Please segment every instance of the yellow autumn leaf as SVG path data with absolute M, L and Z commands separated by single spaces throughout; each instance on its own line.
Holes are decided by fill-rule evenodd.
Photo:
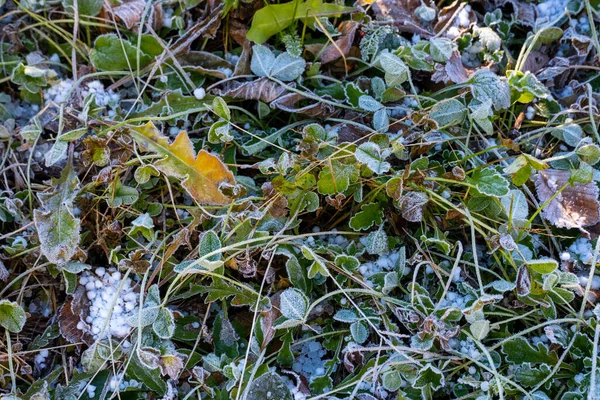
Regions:
M 167 137 L 161 134 L 151 121 L 144 125 L 130 127 L 130 134 L 143 150 L 156 153 L 165 157 L 154 163 L 155 167 L 166 175 L 181 180 L 181 184 L 194 199 L 203 204 L 213 204 L 218 205 L 231 203 L 231 199 L 224 195 L 219 189 L 220 184 L 236 184 L 232 173 L 218 157 L 203 150 L 196 155 L 191 141 L 185 131 L 180 132 L 174 141 L 170 145 Z

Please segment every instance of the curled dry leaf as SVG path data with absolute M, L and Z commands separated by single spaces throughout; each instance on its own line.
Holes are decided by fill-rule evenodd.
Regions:
M 252 100 L 259 100 L 266 103 L 269 103 L 275 100 L 287 92 L 285 88 L 265 77 L 260 78 L 260 79 L 253 81 L 241 83 L 237 82 L 231 82 L 223 87 L 225 88 L 215 90 L 215 93 L 220 96 L 226 96 L 237 99 Z
M 568 184 L 563 191 L 554 198 L 542 211 L 542 216 L 558 228 L 578 228 L 583 230 L 583 227 L 593 225 L 600 221 L 600 204 L 598 201 L 599 190 L 595 182 L 591 182 L 586 184 L 577 183 L 573 184 Z M 548 169 L 537 173 L 536 188 L 539 201 L 544 203 L 554 196 L 559 189 L 569 181 L 570 176 L 570 172 L 563 170 Z
M 517 0 L 496 0 L 496 5 L 499 7 L 508 6 L 512 7 L 512 15 L 514 16 L 514 20 L 519 22 L 521 24 L 530 27 L 534 27 L 536 18 L 535 4 Z
M 190 51 L 177 58 L 186 71 L 194 71 L 209 76 L 220 79 L 225 79 L 229 76 L 224 72 L 228 70 L 231 71 L 235 67 L 222 58 L 209 52 L 201 51 Z
M 372 9 L 379 20 L 387 20 L 392 22 L 399 31 L 417 34 L 427 38 L 432 36 L 432 33 L 425 29 L 418 17 L 414 15 L 413 11 L 417 9 L 421 4 L 421 0 L 377 0 L 372 3 Z
M 326 64 L 334 61 L 344 56 L 344 57 L 348 56 L 356 35 L 356 32 L 360 25 L 358 22 L 350 20 L 348 21 L 343 21 L 338 28 L 342 35 L 340 38 L 335 41 L 335 45 L 330 43 L 324 50 L 321 55 L 321 60 L 323 64 Z
M 218 157 L 203 150 L 195 154 L 192 143 L 188 137 L 187 132 L 183 131 L 178 135 L 173 143 L 169 144 L 167 137 L 161 134 L 151 121 L 143 126 L 130 126 L 130 134 L 140 145 L 144 151 L 151 151 L 164 157 L 153 165 L 166 175 L 181 180 L 182 187 L 197 201 L 204 204 L 228 204 L 231 200 L 218 189 L 223 184 L 236 184 L 232 173 Z
M 422 192 L 408 192 L 401 198 L 399 202 L 399 206 L 401 211 L 402 217 L 408 221 L 413 222 L 420 222 L 423 218 L 423 214 L 425 206 L 428 201 L 428 195 Z
M 291 113 L 309 115 L 307 116 L 322 118 L 328 118 L 339 112 L 332 105 L 321 101 L 318 101 L 312 104 L 296 108 L 296 105 L 300 102 L 307 99 L 307 97 L 298 93 L 289 93 L 270 103 L 271 108 L 276 108 Z M 330 96 L 326 95 L 321 98 L 331 101 L 335 101 Z
M 129 29 L 131 29 L 138 24 L 145 11 L 146 4 L 149 4 L 143 0 L 133 0 L 115 7 L 110 11 Z M 158 30 L 163 26 L 162 8 L 158 2 L 153 8 L 154 8 L 151 18 L 152 24 L 154 30 Z
M 58 319 L 59 330 L 62 336 L 71 343 L 81 343 L 85 338 L 85 332 L 86 332 L 92 329 L 85 321 L 84 312 L 87 307 L 86 298 L 84 295 L 85 290 L 80 285 L 74 293 L 72 298 L 67 301 L 62 307 L 59 312 Z M 81 330 L 77 327 L 81 322 L 85 329 Z
M 462 62 L 459 52 L 455 51 L 445 64 L 435 64 L 435 71 L 432 76 L 432 81 L 436 82 L 451 83 L 462 83 L 468 80 L 469 74 Z

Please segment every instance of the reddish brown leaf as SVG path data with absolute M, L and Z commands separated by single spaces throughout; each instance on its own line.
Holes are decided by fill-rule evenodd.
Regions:
M 323 64 L 326 64 L 334 61 L 344 56 L 344 57 L 348 56 L 356 35 L 356 32 L 360 25 L 358 22 L 350 20 L 344 21 L 339 25 L 338 29 L 343 35 L 335 41 L 335 45 L 330 43 L 321 54 L 321 60 Z

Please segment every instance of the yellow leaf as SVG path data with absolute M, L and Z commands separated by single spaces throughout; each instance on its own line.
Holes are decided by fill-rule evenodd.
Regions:
M 221 193 L 219 186 L 224 183 L 234 185 L 235 181 L 232 173 L 218 157 L 203 150 L 196 155 L 186 131 L 181 131 L 171 145 L 167 138 L 159 132 L 151 121 L 144 125 L 130 127 L 130 134 L 143 150 L 156 153 L 165 157 L 154 163 L 155 167 L 166 175 L 181 180 L 181 184 L 194 199 L 203 204 L 229 204 L 231 199 Z

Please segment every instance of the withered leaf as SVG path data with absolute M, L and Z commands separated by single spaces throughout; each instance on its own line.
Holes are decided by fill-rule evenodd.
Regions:
M 555 226 L 561 228 L 577 228 L 581 229 L 586 226 L 593 225 L 600 221 L 600 205 L 598 201 L 599 190 L 595 182 L 584 184 L 578 183 L 570 184 L 545 207 L 542 211 L 542 216 Z M 569 181 L 570 176 L 570 172 L 565 170 L 548 169 L 543 171 L 539 171 L 535 182 L 538 198 L 540 203 L 544 203 L 554 196 L 559 189 Z
M 519 296 L 526 296 L 530 293 L 531 287 L 531 280 L 528 268 L 524 263 L 520 267 L 517 273 L 516 285 L 516 289 Z
M 372 3 L 372 8 L 378 20 L 391 20 L 398 30 L 402 32 L 407 32 L 417 34 L 427 38 L 433 34 L 424 28 L 419 18 L 414 15 L 413 11 L 415 10 L 422 4 L 420 0 L 377 0 Z
M 84 289 L 78 286 L 72 298 L 67 301 L 61 308 L 59 312 L 58 319 L 59 330 L 62 336 L 71 343 L 79 343 L 84 339 L 85 331 L 92 328 L 87 325 L 82 317 L 85 307 L 85 302 Z M 81 330 L 77 327 L 81 321 L 86 329 L 86 330 Z
M 454 83 L 463 83 L 468 79 L 469 75 L 463 64 L 459 53 L 455 51 L 445 64 L 435 64 L 435 71 L 432 76 L 432 80 L 435 82 Z
M 259 100 L 266 103 L 270 103 L 278 98 L 288 91 L 275 82 L 274 82 L 265 77 L 263 77 L 254 81 L 241 83 L 237 82 L 230 82 L 222 89 L 215 90 L 215 93 L 220 96 L 227 96 L 232 98 L 248 100 Z
M 399 202 L 399 206 L 401 210 L 402 217 L 408 221 L 413 222 L 418 222 L 422 221 L 425 206 L 428 201 L 428 195 L 422 192 L 408 192 L 401 198 Z
M 177 136 L 173 143 L 169 144 L 167 137 L 161 134 L 151 121 L 143 126 L 130 126 L 130 133 L 134 140 L 139 143 L 143 150 L 157 153 L 164 157 L 154 163 L 155 167 L 169 177 L 173 177 L 181 180 L 181 184 L 194 199 L 203 204 L 228 204 L 232 200 L 225 196 L 218 188 L 223 184 L 235 185 L 235 181 L 232 173 L 218 157 L 203 150 L 195 154 L 192 143 L 188 137 L 187 132 L 183 131 Z
M 321 54 L 321 63 L 326 64 L 332 62 L 343 56 L 348 56 L 356 35 L 356 32 L 360 25 L 358 22 L 350 20 L 344 21 L 339 25 L 338 29 L 343 35 L 335 41 L 335 44 L 330 44 L 325 48 Z
M 319 101 L 313 103 L 305 106 L 297 107 L 295 106 L 300 102 L 309 98 L 299 93 L 289 93 L 270 103 L 271 108 L 276 108 L 290 113 L 303 114 L 313 117 L 324 118 L 328 118 L 339 112 L 332 105 Z M 333 100 L 330 96 L 326 95 L 321 97 L 332 102 Z
M 122 22 L 123 22 L 128 29 L 131 29 L 138 24 L 144 12 L 147 3 L 143 0 L 134 0 L 122 4 L 112 9 L 112 13 Z M 158 31 L 162 26 L 162 8 L 159 3 L 154 6 L 154 11 L 151 16 L 153 29 Z

